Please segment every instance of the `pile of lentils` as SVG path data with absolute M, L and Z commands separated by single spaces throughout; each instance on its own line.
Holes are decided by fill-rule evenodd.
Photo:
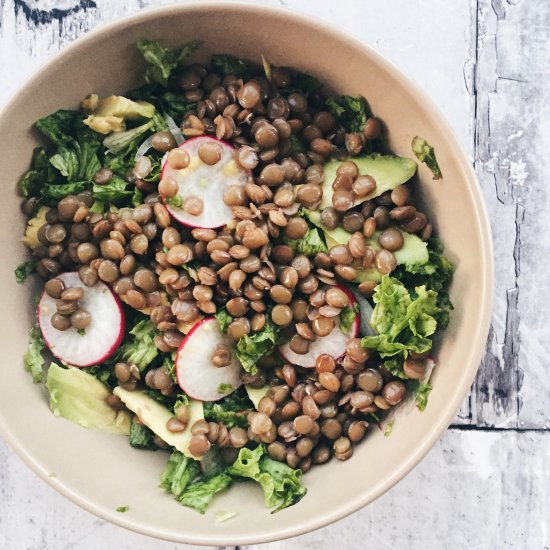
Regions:
M 263 330 L 268 319 L 285 332 L 295 353 L 306 354 L 311 342 L 330 333 L 340 312 L 350 303 L 347 294 L 334 285 L 355 280 L 357 269 L 375 268 L 387 275 L 397 267 L 394 252 L 403 246 L 403 230 L 429 240 L 433 229 L 425 214 L 416 209 L 407 183 L 355 207 L 353 202 L 375 191 L 377 182 L 370 176 L 361 176 L 352 158 L 371 149 L 370 144 L 380 136 L 381 121 L 368 117 L 361 133 L 348 132 L 327 109 L 319 93 L 308 95 L 292 90 L 293 71 L 273 66 L 270 83 L 264 76 L 244 81 L 238 76 L 217 74 L 200 65 L 192 65 L 169 84 L 195 106 L 180 123 L 183 136 L 211 135 L 235 145 L 237 162 L 252 173 L 245 187 L 227 187 L 221 199 L 234 210 L 235 221 L 222 229 L 184 228 L 172 220 L 163 202 L 177 193 L 177 183 L 168 177 L 157 184 L 144 181 L 152 169 L 148 157 L 139 157 L 126 179 L 146 193 L 143 205 L 104 213 L 91 212 L 94 196 L 88 191 L 66 197 L 46 213 L 46 224 L 38 230 L 37 271 L 47 281 L 46 292 L 59 300 L 55 328 L 85 327 L 90 315 L 78 309 L 79 289 L 63 289 L 55 275 L 76 269 L 84 285 L 92 286 L 99 280 L 106 282 L 130 307 L 147 312 L 159 331 L 154 340 L 160 352 L 173 352 L 194 323 L 225 308 L 234 319 L 226 331 L 234 339 Z M 192 426 L 191 452 L 201 456 L 214 444 L 221 446 L 230 461 L 235 451 L 253 440 L 266 444 L 270 456 L 304 471 L 333 457 L 344 461 L 353 454 L 353 444 L 364 438 L 370 416 L 400 403 L 407 393 L 403 382 L 392 377 L 375 353 L 363 348 L 359 338 L 349 339 L 345 356 L 337 360 L 321 354 L 312 370 L 281 363 L 276 353 L 260 359 L 256 375 L 242 371 L 242 381 L 257 387 L 271 386 L 256 411 L 248 413 L 248 430 L 200 420 Z M 334 179 L 332 206 L 321 211 L 321 223 L 327 230 L 342 227 L 351 234 L 349 242 L 311 256 L 296 253 L 282 238 L 303 239 L 310 224 L 298 214 L 301 207 L 316 210 L 322 200 L 323 164 L 334 158 L 343 160 Z M 173 379 L 164 367 L 149 369 L 141 381 L 139 369 L 129 363 L 118 363 L 114 370 L 120 385 L 131 391 L 143 384 L 170 396 L 178 393 Z M 189 163 L 189 154 L 178 148 L 171 132 L 159 132 L 152 136 L 152 148 L 167 155 L 171 166 L 184 169 Z M 404 363 L 406 377 L 421 379 L 426 369 L 423 356 L 413 356 Z M 189 411 L 183 404 L 166 425 L 174 433 L 187 428 Z M 221 156 L 219 145 L 210 142 L 199 153 L 202 161 L 213 166 Z M 218 346 L 211 362 L 221 368 L 231 362 L 231 348 Z M 93 177 L 97 185 L 108 184 L 114 173 L 104 166 Z M 199 215 L 205 207 L 198 197 L 183 206 L 191 215 Z M 377 283 L 367 280 L 356 287 L 364 296 L 371 296 Z M 378 229 L 381 249 L 376 251 L 364 243 Z M 25 201 L 22 210 L 31 215 L 36 199 Z M 294 151 L 294 139 L 305 145 L 306 151 Z M 123 406 L 113 395 L 108 402 L 114 407 Z

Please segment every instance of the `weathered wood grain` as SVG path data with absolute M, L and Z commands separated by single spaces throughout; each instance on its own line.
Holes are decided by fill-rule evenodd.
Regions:
M 371 548 L 394 550 L 434 550 L 443 548 L 471 550 L 502 549 L 545 549 L 550 545 L 550 535 L 547 515 L 550 496 L 550 474 L 546 465 L 550 457 L 550 432 L 517 433 L 513 431 L 503 432 L 490 432 L 449 430 L 440 442 L 414 471 L 383 497 L 350 517 L 328 527 L 303 536 L 270 544 L 242 548 L 248 550 L 314 550 L 344 548 L 352 550 Z M 537 454 L 530 459 L 529 467 L 525 467 L 525 458 L 530 451 Z
M 550 280 L 547 275 L 550 225 L 547 211 L 550 198 L 547 182 L 549 162 L 547 151 L 549 143 L 547 130 L 550 117 L 550 110 L 547 99 L 550 92 L 550 43 L 548 36 L 550 21 L 550 5 L 545 2 L 512 2 L 480 0 L 478 10 L 478 55 L 475 74 L 476 104 L 475 165 L 491 217 L 495 249 L 496 279 L 494 316 L 486 354 L 472 393 L 472 422 L 478 425 L 517 428 L 550 428 L 550 401 L 547 397 L 549 387 L 546 367 L 550 353 L 548 311 L 550 304 Z

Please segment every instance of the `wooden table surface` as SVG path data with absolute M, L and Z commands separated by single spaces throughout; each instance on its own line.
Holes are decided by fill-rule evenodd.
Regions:
M 484 359 L 470 393 L 454 422 L 425 460 L 394 489 L 360 512 L 327 528 L 290 540 L 254 547 L 258 550 L 326 549 L 344 547 L 355 550 L 373 546 L 384 549 L 542 549 L 550 547 L 550 325 L 550 277 L 546 271 L 550 266 L 550 188 L 546 179 L 550 173 L 550 1 L 541 0 L 267 0 L 263 2 L 313 14 L 353 33 L 391 59 L 422 86 L 443 110 L 475 166 L 491 218 L 495 246 L 496 278 L 494 314 Z M 76 507 L 38 479 L 0 439 L 0 550 L 92 550 L 99 549 L 164 550 L 186 546 L 152 540 L 106 523 Z M 89 30 L 138 10 L 173 3 L 167 0 L 0 0 L 0 105 L 38 65 L 68 43 Z

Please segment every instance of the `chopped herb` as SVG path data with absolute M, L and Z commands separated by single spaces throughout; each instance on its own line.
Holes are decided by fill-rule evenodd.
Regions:
M 124 505 L 116 508 L 116 511 L 120 513 L 124 513 L 128 511 L 129 510 L 129 506 L 128 505 Z
M 166 204 L 175 208 L 182 208 L 184 203 L 183 198 L 179 195 L 175 195 L 175 196 L 167 198 L 166 200 Z
M 390 436 L 393 429 L 394 424 L 394 420 L 392 419 L 386 423 L 386 425 L 384 431 L 384 435 L 385 437 L 389 437 Z
M 367 119 L 369 116 L 369 110 L 365 99 L 361 96 L 354 97 L 347 95 L 328 98 L 326 104 L 328 109 L 338 120 L 348 132 L 362 133 Z
M 220 394 L 224 394 L 233 390 L 233 386 L 231 384 L 227 383 L 221 383 L 218 387 L 218 393 Z
M 78 328 L 77 332 L 79 335 L 84 336 L 86 334 L 86 330 L 83 328 L 79 329 Z
M 434 148 L 423 138 L 417 135 L 412 142 L 412 149 L 417 158 L 422 162 L 432 171 L 434 180 L 441 179 L 442 175 L 440 168 L 436 159 Z
M 223 308 L 216 312 L 215 316 L 218 321 L 221 332 L 225 333 L 233 320 L 233 317 L 229 314 L 225 308 Z
M 427 405 L 428 401 L 428 396 L 432 390 L 432 386 L 428 382 L 420 383 L 414 394 L 417 407 L 420 411 L 424 411 Z
M 33 259 L 27 261 L 20 264 L 15 270 L 15 277 L 17 283 L 23 283 L 26 279 L 34 270 L 37 262 Z
M 359 311 L 359 306 L 357 302 L 352 305 L 353 306 L 348 306 L 343 309 L 342 310 L 339 315 L 339 327 L 341 332 L 346 335 L 350 333 L 352 326 L 355 321 L 357 314 Z

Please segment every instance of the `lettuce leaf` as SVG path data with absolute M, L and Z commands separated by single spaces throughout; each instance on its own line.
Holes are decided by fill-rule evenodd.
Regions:
M 142 372 L 157 356 L 158 350 L 154 342 L 154 338 L 156 334 L 156 326 L 150 319 L 143 319 L 136 324 L 128 333 L 134 338 L 128 338 L 126 342 L 120 347 L 117 355 L 121 360 L 135 364 Z
M 76 119 L 79 115 L 79 111 L 69 110 L 59 110 L 51 114 L 38 120 L 35 125 L 38 130 L 54 144 L 60 147 L 70 147 L 73 143 L 73 130 Z
M 356 317 L 356 316 L 359 311 L 359 304 L 354 302 L 353 306 L 348 306 L 342 309 L 339 315 L 339 326 L 340 330 L 343 334 L 347 335 L 349 334 Z
M 254 406 L 245 391 L 241 387 L 230 395 L 215 403 L 209 402 L 204 402 L 204 415 L 206 420 L 216 422 L 222 422 L 229 428 L 236 426 L 244 428 L 248 428 L 247 413 L 254 410 Z
M 113 174 L 112 178 L 107 184 L 103 185 L 93 184 L 92 192 L 95 199 L 101 202 L 107 202 L 116 203 L 129 197 L 133 197 L 134 191 L 126 189 L 128 182 L 115 174 Z
M 245 60 L 229 54 L 216 54 L 211 56 L 211 62 L 215 69 L 221 74 L 231 74 L 242 77 L 247 78 L 253 75 L 255 67 Z
M 369 109 L 366 100 L 361 96 L 353 97 L 346 94 L 341 96 L 331 97 L 326 100 L 327 109 L 331 112 L 348 132 L 362 133 L 366 122 L 369 116 Z
M 31 374 L 33 382 L 37 383 L 42 381 L 44 373 L 44 366 L 45 362 L 41 352 L 45 349 L 45 344 L 38 326 L 33 326 L 29 332 L 29 340 L 28 347 L 23 357 L 24 366 L 25 370 Z
M 140 40 L 137 44 L 137 48 L 143 56 L 148 65 L 145 74 L 145 78 L 148 83 L 157 83 L 167 88 L 168 80 L 174 70 L 188 58 L 190 54 L 198 48 L 203 42 L 199 40 L 194 40 L 187 43 L 180 49 L 171 49 L 162 47 L 157 41 L 151 40 Z
M 35 269 L 36 264 L 36 260 L 33 258 L 20 264 L 15 270 L 15 277 L 17 283 L 23 283 L 26 279 Z
M 166 466 L 161 475 L 161 480 L 160 487 L 172 494 L 177 498 L 180 497 L 190 482 L 194 480 L 199 474 L 199 468 L 196 461 L 184 455 L 178 451 L 174 451 L 171 455 Z
M 240 450 L 237 458 L 228 471 L 229 475 L 253 479 L 260 484 L 264 493 L 265 507 L 274 508 L 274 513 L 299 501 L 305 495 L 306 490 L 301 484 L 299 478 L 301 474 L 300 470 L 290 468 L 287 464 L 270 459 L 263 445 L 259 445 L 254 451 L 244 447 Z
M 423 354 L 431 348 L 432 343 L 429 337 L 434 333 L 437 327 L 437 322 L 434 316 L 440 311 L 437 305 L 437 293 L 422 286 L 415 288 L 416 297 L 412 298 L 406 287 L 398 280 L 386 275 L 376 288 L 373 298 L 375 306 L 371 320 L 371 326 L 377 331 L 377 335 L 364 337 L 361 344 L 365 347 L 377 350 L 382 358 L 399 355 L 404 358 L 412 351 Z
M 428 290 L 432 290 L 437 292 L 437 305 L 440 311 L 434 315 L 437 321 L 439 328 L 444 329 L 448 325 L 449 317 L 449 312 L 453 307 L 447 291 L 452 279 L 454 271 L 454 264 L 443 255 L 444 248 L 441 242 L 437 238 L 433 238 L 428 241 L 428 248 L 429 258 L 428 262 L 422 265 L 401 265 L 393 272 L 393 276 L 398 279 L 408 288 L 412 288 L 423 285 Z
M 236 345 L 236 350 L 237 356 L 245 370 L 252 374 L 256 374 L 258 370 L 256 364 L 259 359 L 273 350 L 283 342 L 280 333 L 280 329 L 268 319 L 264 327 L 261 331 L 243 336 L 239 339 Z
M 153 441 L 153 432 L 145 425 L 136 423 L 134 419 L 130 426 L 129 441 L 130 445 L 135 448 L 139 449 L 143 449 L 156 450 L 157 448 Z
M 223 333 L 227 332 L 228 327 L 233 320 L 233 317 L 229 314 L 225 308 L 223 308 L 216 312 L 215 316 L 218 321 L 220 329 Z
M 441 179 L 442 174 L 435 155 L 435 150 L 425 139 L 417 135 L 413 140 L 411 145 L 415 156 L 431 170 L 434 180 Z
M 303 254 L 307 256 L 314 256 L 319 253 L 328 253 L 328 248 L 322 236 L 322 233 L 318 228 L 314 227 L 309 229 L 307 233 L 300 239 L 293 240 L 286 238 L 285 243 L 292 248 L 296 254 Z
M 207 508 L 217 494 L 229 487 L 233 481 L 232 477 L 224 473 L 215 476 L 197 481 L 188 486 L 178 499 L 181 504 L 195 509 L 203 515 Z

